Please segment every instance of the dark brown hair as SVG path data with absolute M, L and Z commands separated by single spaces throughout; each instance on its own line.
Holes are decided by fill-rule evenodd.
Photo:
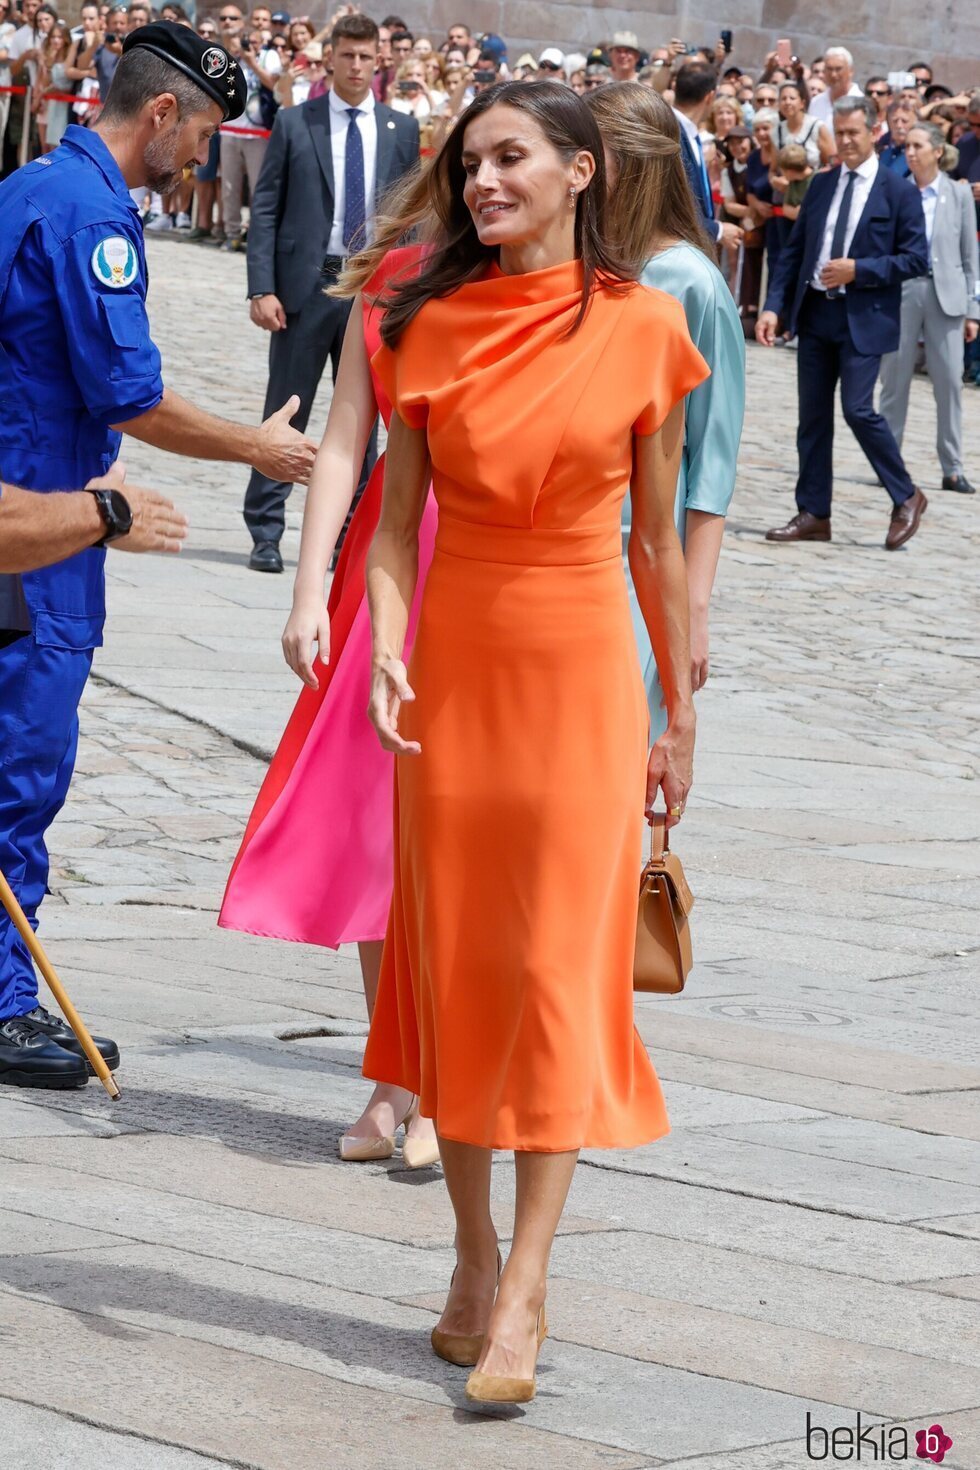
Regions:
M 595 89 L 585 101 L 594 116 L 606 147 L 615 158 L 620 171 L 609 202 L 607 225 L 613 242 L 638 275 L 656 247 L 657 237 L 687 242 L 714 258 L 697 211 L 682 160 L 679 125 L 672 109 L 657 92 L 635 82 L 622 82 Z
M 340 39 L 348 39 L 369 42 L 377 45 L 379 41 L 379 28 L 372 18 L 360 13 L 340 17 L 334 26 L 330 38 L 330 44 L 335 45 Z M 311 32 L 315 29 L 311 26 Z
M 386 345 L 393 347 L 427 300 L 448 295 L 481 275 L 498 256 L 497 248 L 482 245 L 463 195 L 466 176 L 462 161 L 466 130 L 472 121 L 495 106 L 507 106 L 528 114 L 538 123 L 551 146 L 567 161 L 584 149 L 595 159 L 595 175 L 576 200 L 575 254 L 583 263 L 583 289 L 580 310 L 570 330 L 574 332 L 583 321 L 595 289 L 601 285 L 618 289 L 635 278 L 635 273 L 605 241 L 606 181 L 602 140 L 596 122 L 582 99 L 569 89 L 550 83 L 502 83 L 478 95 L 462 115 L 424 177 L 427 210 L 436 221 L 431 248 L 420 273 L 386 293 L 381 334 Z M 405 218 L 400 235 L 418 219 Z M 389 223 L 388 230 L 399 230 L 397 217 Z M 368 254 L 373 262 L 379 241 Z M 352 276 L 361 274 L 356 261 Z

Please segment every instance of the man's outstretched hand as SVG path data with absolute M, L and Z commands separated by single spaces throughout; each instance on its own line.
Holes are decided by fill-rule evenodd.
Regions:
M 273 480 L 288 483 L 308 484 L 317 450 L 315 443 L 290 425 L 290 420 L 300 407 L 300 398 L 294 394 L 282 408 L 265 420 L 258 431 L 259 451 L 253 462 L 256 469 Z

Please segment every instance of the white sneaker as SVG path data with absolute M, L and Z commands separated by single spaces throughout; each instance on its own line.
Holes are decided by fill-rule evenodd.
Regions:
M 188 232 L 191 228 L 191 218 L 187 211 L 178 213 L 176 221 L 176 229 Z
M 171 231 L 174 227 L 172 217 L 168 214 L 160 214 L 151 217 L 144 226 L 145 232 L 164 232 Z

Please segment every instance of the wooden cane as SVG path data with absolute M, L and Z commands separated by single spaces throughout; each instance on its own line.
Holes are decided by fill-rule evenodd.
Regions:
M 10 919 L 27 946 L 35 964 L 43 976 L 57 1004 L 82 1047 L 86 1057 L 111 1098 L 118 1101 L 120 1093 L 112 1074 L 96 1047 L 90 1034 L 66 993 L 42 946 L 2 872 L 0 872 L 0 899 Z

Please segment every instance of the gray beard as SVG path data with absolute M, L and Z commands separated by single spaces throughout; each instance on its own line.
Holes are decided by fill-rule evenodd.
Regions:
M 171 138 L 160 138 L 150 143 L 144 153 L 145 179 L 147 188 L 162 195 L 168 194 L 174 191 L 182 181 L 183 168 L 176 163 L 177 134 L 176 130 Z

